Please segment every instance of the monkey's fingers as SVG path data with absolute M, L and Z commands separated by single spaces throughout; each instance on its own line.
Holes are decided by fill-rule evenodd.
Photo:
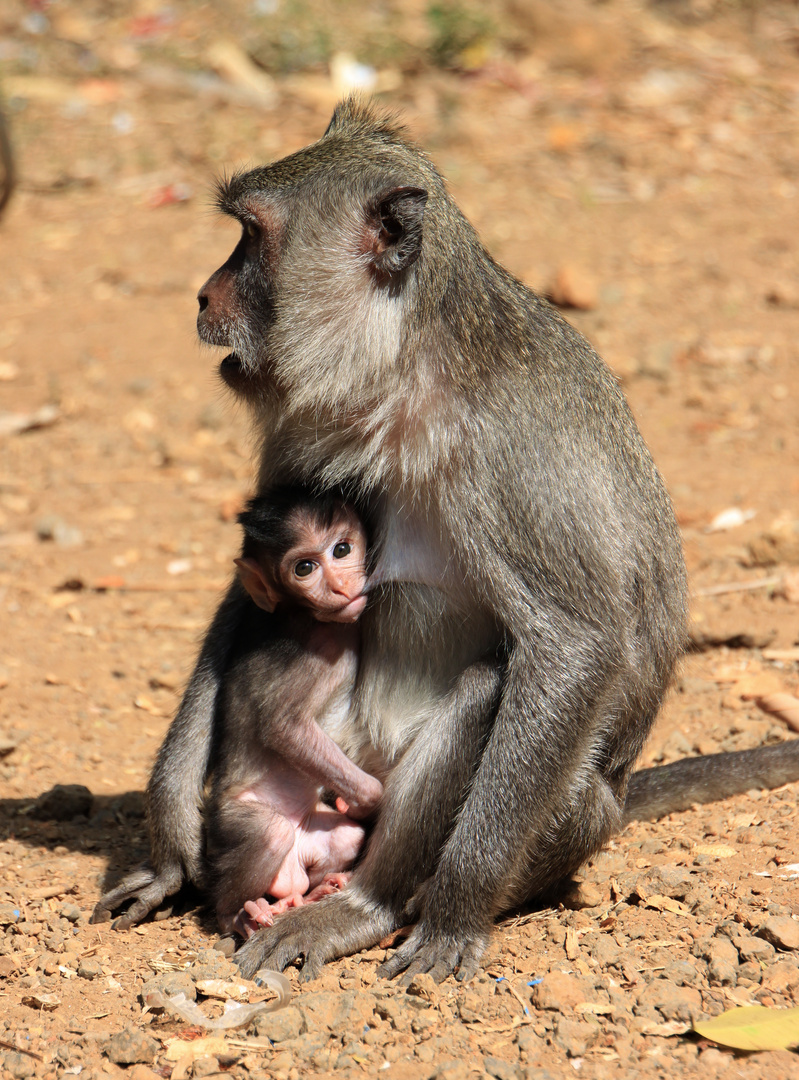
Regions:
M 159 907 L 167 896 L 172 895 L 178 891 L 183 881 L 182 871 L 178 868 L 171 868 L 158 874 L 146 864 L 130 874 L 114 889 L 104 895 L 96 905 L 91 918 L 92 923 L 107 922 L 113 910 L 130 900 L 135 901 L 126 912 L 114 921 L 113 928 L 119 930 L 126 930 L 140 922 L 152 911 Z
M 378 976 L 391 978 L 403 972 L 402 984 L 407 985 L 416 974 L 428 973 L 436 982 L 440 982 L 453 973 L 459 981 L 467 981 L 475 975 L 487 944 L 487 935 L 479 934 L 469 938 L 436 932 L 422 923 L 416 927 L 407 940 L 396 952 L 393 957 L 378 969 Z

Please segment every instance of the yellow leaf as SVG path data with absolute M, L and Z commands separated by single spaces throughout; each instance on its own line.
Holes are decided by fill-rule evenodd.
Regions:
M 700 1035 L 724 1046 L 747 1051 L 760 1051 L 786 1049 L 799 1044 L 799 1007 L 787 1009 L 773 1009 L 760 1006 L 737 1007 L 707 1021 L 694 1025 L 694 1030 Z

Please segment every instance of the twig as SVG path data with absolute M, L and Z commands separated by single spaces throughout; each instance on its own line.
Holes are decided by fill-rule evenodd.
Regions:
M 778 575 L 753 581 L 725 583 L 694 590 L 694 596 L 714 596 L 737 592 L 750 591 L 765 588 L 774 587 L 780 584 L 782 579 Z
M 6 1049 L 26 1055 L 40 1062 L 44 1062 L 44 1058 L 39 1054 L 29 1050 L 17 1046 L 0 1038 L 0 1046 Z

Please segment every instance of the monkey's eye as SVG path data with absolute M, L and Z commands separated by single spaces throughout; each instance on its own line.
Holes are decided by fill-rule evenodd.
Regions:
M 299 578 L 303 578 L 309 576 L 315 568 L 315 563 L 310 560 L 303 560 L 294 565 L 294 575 Z
M 248 237 L 254 239 L 259 235 L 259 229 L 254 223 L 250 222 L 245 222 L 244 229 Z
M 349 542 L 341 541 L 335 545 L 332 551 L 333 557 L 337 559 L 341 559 L 344 558 L 350 554 L 352 550 L 352 546 Z

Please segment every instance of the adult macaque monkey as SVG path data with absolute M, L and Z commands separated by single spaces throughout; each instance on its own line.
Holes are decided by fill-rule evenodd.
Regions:
M 323 903 L 298 908 L 252 936 L 236 955 L 245 976 L 263 965 L 280 969 L 302 954 L 307 977 L 332 958 L 370 946 L 410 917 L 419 918 L 414 931 L 383 968 L 383 973 L 474 974 L 496 915 L 555 884 L 600 847 L 622 825 L 629 776 L 662 700 L 685 640 L 685 577 L 672 507 L 615 380 L 585 340 L 547 304 L 494 262 L 452 200 L 435 168 L 392 121 L 350 100 L 339 106 L 320 141 L 272 165 L 235 175 L 220 187 L 219 206 L 242 224 L 242 236 L 232 255 L 199 292 L 201 340 L 232 350 L 220 366 L 226 384 L 250 403 L 263 436 L 259 490 L 295 482 L 356 492 L 374 516 L 381 585 L 362 618 L 362 650 L 351 715 L 391 768 L 374 831 L 348 888 Z M 201 848 L 200 791 L 214 754 L 214 714 L 222 669 L 242 611 L 240 591 L 234 586 L 213 622 L 184 702 L 160 752 L 149 787 L 152 864 L 101 901 L 100 914 L 124 898 L 135 899 L 121 925 L 137 921 L 188 878 L 198 880 Z M 785 753 L 774 770 L 739 761 L 706 767 L 695 788 L 719 797 L 786 770 Z M 502 660 L 502 683 L 494 709 L 485 709 L 483 657 L 493 651 Z M 680 785 L 680 763 L 654 778 L 657 792 Z M 637 812 L 646 813 L 647 778 L 634 780 Z M 799 775 L 795 743 L 788 743 L 789 768 Z

